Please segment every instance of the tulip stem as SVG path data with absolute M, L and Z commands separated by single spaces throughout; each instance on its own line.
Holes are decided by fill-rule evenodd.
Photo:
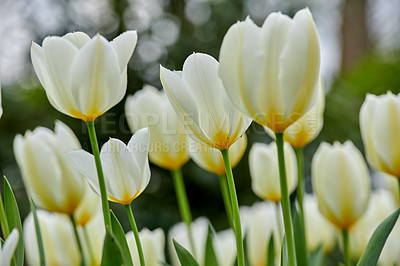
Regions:
M 91 266 L 95 266 L 96 264 L 95 258 L 94 257 L 93 250 L 91 245 L 89 236 L 87 230 L 86 226 L 82 226 L 84 237 L 86 244 L 89 257 L 90 264 Z
M 226 177 L 225 175 L 219 175 L 219 178 L 222 196 L 226 211 L 229 223 L 232 229 L 234 226 L 232 222 L 232 206 L 227 182 Z
M 180 168 L 172 170 L 171 169 L 171 173 L 173 181 L 175 191 L 178 203 L 178 207 L 180 212 L 181 218 L 183 220 L 187 227 L 190 245 L 193 252 L 195 251 L 195 246 L 192 234 L 191 227 L 192 217 L 190 209 L 186 191 L 183 178 L 182 173 Z
M 44 249 L 42 236 L 41 232 L 38 218 L 36 210 L 36 207 L 31 198 L 29 198 L 31 211 L 32 211 L 34 222 L 36 234 L 38 245 L 40 262 L 40 266 L 44 266 L 46 265 Z
M 81 266 L 86 266 L 85 259 L 82 246 L 78 233 L 74 217 L 72 216 L 74 215 L 70 215 L 70 218 L 72 225 L 75 237 L 78 248 L 81 255 Z
M 288 265 L 296 265 L 296 259 L 294 239 L 293 233 L 290 204 L 285 166 L 283 133 L 276 133 L 276 142 L 278 153 L 278 157 L 280 178 L 281 200 L 282 211 L 284 220 L 285 235 L 287 240 L 288 261 Z
M 283 239 L 282 224 L 280 217 L 281 209 L 280 205 L 279 207 L 279 202 L 275 202 L 276 214 L 276 219 L 278 230 L 279 236 L 281 240 Z
M 134 217 L 130 204 L 126 204 L 128 205 L 124 205 L 130 222 L 132 230 L 133 231 L 136 243 L 139 256 L 140 264 L 141 266 L 145 266 L 145 263 L 143 251 L 139 235 L 138 231 Z
M 99 150 L 95 129 L 94 123 L 95 122 L 91 121 L 90 122 L 86 122 L 92 149 L 95 160 L 96 167 L 97 171 L 100 190 L 101 198 L 103 213 L 104 221 L 106 229 L 112 230 L 111 221 L 110 211 L 108 202 L 107 197 L 106 187 L 105 185 L 104 176 L 101 163 Z
M 304 215 L 303 204 L 304 190 L 305 192 L 304 186 L 305 188 L 304 179 L 304 172 L 303 167 L 304 163 L 303 154 L 303 148 L 296 148 L 295 151 L 297 161 L 298 177 L 297 196 L 298 201 L 300 210 L 300 215 L 302 220 L 303 226 L 304 224 Z
M 245 264 L 244 252 L 242 236 L 241 228 L 241 224 L 239 212 L 239 208 L 234 179 L 230 162 L 229 157 L 228 149 L 226 149 L 221 151 L 224 162 L 226 173 L 227 182 L 229 190 L 231 202 L 233 219 L 234 229 L 236 239 L 237 253 L 237 261 L 238 266 L 244 266 Z
M 342 232 L 344 248 L 344 254 L 345 264 L 346 266 L 350 266 L 351 264 L 350 259 L 350 255 L 349 240 L 348 231 L 345 229 L 343 229 Z

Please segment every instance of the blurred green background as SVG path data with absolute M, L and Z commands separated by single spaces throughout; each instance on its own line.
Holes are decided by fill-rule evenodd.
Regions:
M 32 40 L 40 44 L 46 35 L 62 35 L 70 31 L 80 30 L 92 35 L 98 32 L 110 40 L 127 29 L 138 29 L 139 41 L 129 67 L 129 82 L 126 96 L 131 95 L 146 83 L 161 88 L 158 69 L 160 64 L 172 69 L 181 69 L 185 58 L 193 52 L 205 52 L 217 58 L 223 37 L 230 25 L 250 15 L 257 24 L 261 25 L 267 15 L 273 11 L 280 11 L 291 16 L 298 10 L 308 6 L 313 13 L 321 39 L 322 51 L 322 70 L 326 91 L 326 106 L 324 127 L 319 137 L 305 149 L 307 191 L 310 191 L 310 161 L 321 140 L 329 142 L 351 140 L 363 151 L 358 122 L 359 110 L 366 93 L 381 94 L 389 90 L 398 93 L 400 89 L 400 23 L 400 5 L 395 1 L 340 0 L 300 1 L 256 0 L 181 0 L 177 1 L 169 0 L 80 0 L 60 1 L 42 0 L 24 1 L 0 0 L 0 53 L 2 80 L 2 102 L 4 113 L 0 121 L 0 172 L 9 178 L 18 200 L 23 218 L 27 215 L 29 206 L 19 171 L 14 158 L 12 146 L 14 136 L 39 126 L 54 128 L 55 119 L 63 121 L 73 129 L 85 150 L 90 150 L 89 140 L 84 123 L 60 113 L 51 106 L 30 65 L 29 48 Z M 146 227 L 153 229 L 160 226 L 165 230 L 180 220 L 171 178 L 169 172 L 152 165 L 152 176 L 149 186 L 141 196 L 132 203 L 139 228 Z M 217 177 L 199 168 L 191 161 L 182 168 L 193 216 L 207 216 L 218 230 L 228 227 L 221 196 Z M 254 142 L 270 142 L 261 127 L 253 123 L 248 130 L 249 142 L 246 153 L 240 163 L 234 170 L 240 205 L 249 205 L 258 200 L 251 189 L 248 162 L 248 152 Z M 115 137 L 127 142 L 131 135 L 124 117 L 124 100 L 96 121 L 96 126 L 100 143 L 104 143 L 110 137 Z M 120 206 L 110 204 L 127 229 L 128 221 Z

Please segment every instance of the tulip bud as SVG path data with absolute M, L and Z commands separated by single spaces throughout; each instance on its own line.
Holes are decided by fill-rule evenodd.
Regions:
M 216 149 L 198 143 L 190 139 L 189 144 L 189 150 L 190 156 L 197 165 L 206 170 L 210 172 L 214 173 L 218 175 L 225 175 L 225 168 L 223 158 L 220 151 Z M 245 134 L 240 138 L 230 147 L 229 151 L 230 164 L 233 169 L 240 161 L 246 149 L 247 143 L 247 138 Z
M 203 217 L 199 217 L 191 223 L 190 229 L 191 228 L 195 250 L 193 251 L 189 240 L 188 229 L 187 225 L 182 222 L 175 225 L 169 230 L 168 239 L 168 249 L 172 265 L 181 265 L 177 256 L 172 240 L 173 239 L 176 241 L 191 253 L 199 264 L 202 266 L 207 266 L 204 263 L 205 248 L 208 230 L 210 222 L 207 218 Z
M 228 149 L 238 139 L 242 136 L 252 121 L 245 117 L 242 113 L 237 110 L 227 98 L 221 81 L 218 75 L 219 62 L 209 55 L 198 53 L 194 53 L 185 60 L 182 71 L 171 71 L 161 66 L 160 71 L 160 76 L 161 82 L 173 108 L 182 122 L 189 137 L 198 142 L 220 150 Z
M 296 13 L 293 19 L 280 13 L 270 13 L 260 29 L 249 17 L 244 21 L 239 22 L 230 27 L 223 40 L 220 51 L 220 63 L 219 72 L 228 96 L 236 107 L 262 125 L 268 127 L 275 132 L 282 132 L 301 117 L 314 105 L 319 87 L 320 63 L 320 52 L 318 36 L 311 13 L 308 9 L 302 9 Z
M 75 237 L 72 225 L 69 217 L 63 214 L 54 213 L 50 213 L 43 210 L 38 210 L 37 212 L 44 249 L 46 265 L 67 265 L 76 266 L 81 265 L 81 258 Z M 39 266 L 40 264 L 39 250 L 37 242 L 36 231 L 32 214 L 31 212 L 24 222 L 23 228 L 24 234 L 26 260 L 30 266 Z
M 132 96 L 128 97 L 125 104 L 125 113 L 128 124 L 132 132 L 144 127 L 149 127 L 150 131 L 150 139 L 149 158 L 151 162 L 160 167 L 170 170 L 181 168 L 189 159 L 187 143 L 187 136 L 180 121 L 168 100 L 164 92 L 157 89 L 149 85 L 145 85 L 142 90 L 137 92 Z
M 312 195 L 308 194 L 305 194 L 303 199 L 304 209 L 305 228 L 306 234 L 307 246 L 307 250 L 311 253 L 315 251 L 322 245 L 325 254 L 331 252 L 335 246 L 336 242 L 336 236 L 339 232 L 337 230 L 319 211 L 316 198 Z
M 125 205 L 129 204 L 144 191 L 150 180 L 150 169 L 148 161 L 148 153 L 150 136 L 148 127 L 137 131 L 131 138 L 128 145 L 117 139 L 111 139 L 101 147 L 100 157 L 103 168 L 106 187 L 109 200 L 115 202 Z M 83 150 L 77 150 L 68 153 L 68 156 L 76 167 L 87 179 L 90 184 L 96 191 L 99 196 L 100 192 L 94 156 Z
M 26 131 L 25 136 L 17 135 L 14 140 L 14 152 L 28 194 L 33 200 L 38 207 L 51 211 L 65 213 L 70 215 L 73 214 L 84 196 L 84 192 L 87 185 L 83 177 L 66 156 L 66 152 L 81 148 L 80 144 L 76 137 L 70 128 L 61 122 L 57 121 L 54 132 L 46 128 L 41 127 L 37 128 L 33 131 Z
M 336 142 L 332 145 L 326 143 L 322 143 L 315 154 L 312 161 L 312 177 L 313 189 L 316 195 L 321 213 L 332 223 L 341 229 L 349 230 L 354 223 L 363 215 L 368 205 L 370 190 L 369 172 L 365 162 L 360 152 L 349 140 L 342 144 Z
M 360 110 L 360 123 L 361 133 L 365 149 L 367 159 L 370 165 L 375 169 L 400 178 L 400 144 L 397 137 L 400 135 L 400 95 L 393 95 L 390 91 L 387 94 L 379 96 L 368 94 Z
M 269 202 L 257 202 L 243 213 L 241 207 L 241 214 L 243 217 L 244 231 L 246 232 L 247 252 L 250 265 L 266 265 L 267 257 L 267 248 L 272 234 L 274 239 L 275 255 L 274 260 L 279 262 L 280 252 L 282 241 L 282 237 L 281 232 L 283 232 L 282 224 L 283 224 L 282 218 L 273 203 Z M 278 220 L 280 221 L 278 225 Z
M 165 236 L 164 231 L 160 228 L 154 229 L 156 230 L 151 231 L 144 227 L 139 233 L 140 241 L 143 247 L 144 258 L 146 265 L 151 266 L 159 266 L 164 265 L 163 262 L 165 262 L 164 247 L 165 249 Z M 135 265 L 140 265 L 139 255 L 138 255 L 136 243 L 133 232 L 131 231 L 126 234 L 127 240 L 134 266 Z
M 252 182 L 252 189 L 255 194 L 264 200 L 269 200 L 275 202 L 280 202 L 281 200 L 280 182 L 279 173 L 277 149 L 275 142 L 271 142 L 269 145 L 261 143 L 254 143 L 249 154 L 249 165 Z M 292 147 L 287 143 L 284 144 L 285 162 L 289 193 L 293 192 L 297 185 L 297 167 L 295 154 Z
M 61 37 L 51 36 L 44 39 L 42 46 L 32 42 L 31 57 L 33 66 L 51 104 L 59 111 L 67 115 L 87 121 L 93 121 L 119 102 L 125 96 L 127 81 L 127 65 L 136 45 L 137 39 L 137 31 L 127 31 L 110 42 L 98 34 L 92 38 L 82 32 L 69 33 Z

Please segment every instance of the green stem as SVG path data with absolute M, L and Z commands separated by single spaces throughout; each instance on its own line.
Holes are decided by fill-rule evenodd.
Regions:
M 238 202 L 235 185 L 231 165 L 230 163 L 228 149 L 226 149 L 221 151 L 223 157 L 226 174 L 227 181 L 230 195 L 232 209 L 234 229 L 236 239 L 237 253 L 237 258 L 238 266 L 245 266 L 244 252 L 242 236 Z
M 36 207 L 31 198 L 29 198 L 30 203 L 30 207 L 33 215 L 35 227 L 36 234 L 38 245 L 40 261 L 40 265 L 43 266 L 47 265 L 46 264 L 45 260 L 45 256 L 43 242 L 42 236 L 41 232 L 38 218 L 36 210 Z
M 276 133 L 276 141 L 278 153 L 278 157 L 280 178 L 280 182 L 281 196 L 282 210 L 284 221 L 285 234 L 287 241 L 288 261 L 288 265 L 296 265 L 296 260 L 295 247 L 293 233 L 292 222 L 290 208 L 290 202 L 288 190 L 287 179 L 286 174 L 284 152 L 284 148 L 283 133 Z
M 182 173 L 180 168 L 172 170 L 171 169 L 171 173 L 173 181 L 175 191 L 178 203 L 178 207 L 180 212 L 181 218 L 187 226 L 188 234 L 190 245 L 192 252 L 195 252 L 195 246 L 191 228 L 192 217 L 190 209 L 186 191 L 183 178 Z
M 3 203 L 3 201 L 0 194 L 0 221 L 3 234 L 4 240 L 7 238 L 10 232 L 8 222 L 6 218 L 5 209 Z
M 297 196 L 298 201 L 300 209 L 300 215 L 302 220 L 303 226 L 304 224 L 304 218 L 303 201 L 305 188 L 304 179 L 304 172 L 303 167 L 304 163 L 303 156 L 303 148 L 296 148 L 295 151 L 297 161 L 298 177 Z
M 133 231 L 136 243 L 139 256 L 140 264 L 141 266 L 145 266 L 144 256 L 142 247 L 138 231 L 134 217 L 130 204 L 126 204 L 128 205 L 124 205 L 130 222 L 132 230 Z
M 349 239 L 348 232 L 346 229 L 343 229 L 342 232 L 344 248 L 344 254 L 345 264 L 346 266 L 350 266 L 351 265 L 350 258 Z
M 232 214 L 232 206 L 227 182 L 226 177 L 225 175 L 218 175 L 220 183 L 221 191 L 227 215 L 231 228 L 234 228 L 234 226 L 232 222 L 233 221 Z
M 75 237 L 78 248 L 81 255 L 81 265 L 84 266 L 86 265 L 85 260 L 85 259 L 82 246 L 78 233 L 74 217 L 72 216 L 74 215 L 70 215 L 70 218 L 72 225 Z
M 85 240 L 88 253 L 89 257 L 90 264 L 91 266 L 95 266 L 96 264 L 95 258 L 93 252 L 92 246 L 91 245 L 89 236 L 87 230 L 86 226 L 84 226 L 82 227 Z
M 280 217 L 281 209 L 279 205 L 279 202 L 275 202 L 276 212 L 276 221 L 277 223 L 279 236 L 282 241 L 283 238 L 282 225 Z
M 95 160 L 99 183 L 101 198 L 103 212 L 104 222 L 107 230 L 107 226 L 110 230 L 112 230 L 111 221 L 110 211 L 108 202 L 107 197 L 106 187 L 105 185 L 104 176 L 101 163 L 99 150 L 95 129 L 94 122 L 92 121 L 90 122 L 86 122 L 92 149 Z

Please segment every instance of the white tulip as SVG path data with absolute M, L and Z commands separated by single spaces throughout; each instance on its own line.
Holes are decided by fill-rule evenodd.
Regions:
M 105 183 L 109 200 L 115 202 L 125 205 L 130 204 L 134 199 L 140 195 L 147 186 L 150 180 L 150 170 L 148 160 L 148 153 L 150 136 L 148 127 L 137 131 L 132 137 L 126 146 L 121 140 L 111 138 L 101 149 L 100 157 L 104 173 Z M 76 150 L 78 151 L 69 152 L 68 156 L 76 167 L 80 170 L 82 174 L 86 176 L 89 183 L 100 196 L 100 191 L 94 157 L 89 153 L 83 150 Z
M 59 111 L 67 115 L 87 121 L 92 121 L 118 103 L 125 96 L 127 81 L 127 65 L 137 43 L 137 31 L 127 31 L 110 42 L 98 34 L 92 38 L 82 32 L 69 33 L 61 37 L 55 36 L 45 37 L 42 46 L 32 42 L 31 57 L 34 69 L 44 89 L 51 104 Z
M 165 247 L 165 236 L 164 231 L 160 228 L 154 229 L 156 230 L 151 231 L 144 227 L 139 233 L 140 241 L 143 248 L 144 258 L 146 265 L 151 266 L 161 266 L 165 261 L 164 249 Z M 134 265 L 140 265 L 139 256 L 137 250 L 136 242 L 132 230 L 126 234 L 127 240 L 133 261 Z
M 198 142 L 220 150 L 228 149 L 232 144 L 242 136 L 252 121 L 247 118 L 233 106 L 227 97 L 221 81 L 218 75 L 219 62 L 209 55 L 198 53 L 194 53 L 187 58 L 183 66 L 183 71 L 171 71 L 161 66 L 160 71 L 160 76 L 161 82 L 168 97 L 179 118 L 181 119 L 188 135 Z
M 400 178 L 400 144 L 397 137 L 400 135 L 400 95 L 393 95 L 390 91 L 387 94 L 379 96 L 368 94 L 365 101 L 362 106 L 360 112 L 360 123 L 361 133 L 365 149 L 367 159 L 370 165 L 377 170 Z
M 85 189 L 83 198 L 82 198 L 81 202 L 78 206 L 73 215 L 75 220 L 75 224 L 77 225 L 84 226 L 91 221 L 92 218 L 99 212 L 101 204 L 101 200 L 98 194 L 95 193 L 89 186 L 90 185 L 85 185 L 86 189 Z
M 274 239 L 275 255 L 274 261 L 279 261 L 280 253 L 282 242 L 282 237 L 281 232 L 284 232 L 282 227 L 283 221 L 281 215 L 277 211 L 275 204 L 270 202 L 259 202 L 254 204 L 242 214 L 245 227 L 247 246 L 247 252 L 250 265 L 266 265 L 268 244 L 272 235 Z
M 73 230 L 73 228 L 69 217 L 63 214 L 47 212 L 43 210 L 38 210 L 37 213 L 43 242 L 46 265 L 55 265 L 76 266 L 81 265 L 81 258 Z M 32 213 L 30 213 L 24 222 L 23 228 L 25 245 L 26 260 L 29 266 L 34 266 L 40 265 L 39 249 L 38 247 L 35 227 Z
M 234 265 L 237 254 L 236 249 L 236 244 L 235 235 L 232 229 L 227 229 L 225 230 L 217 233 L 213 235 L 213 244 L 215 253 L 218 263 L 219 266 L 230 266 Z
M 214 148 L 209 147 L 198 143 L 192 140 L 189 140 L 189 150 L 190 156 L 195 163 L 202 168 L 210 172 L 214 173 L 218 175 L 225 175 L 225 168 L 223 158 L 220 151 Z M 243 156 L 247 146 L 247 138 L 245 134 L 240 138 L 230 147 L 229 151 L 229 156 L 231 167 L 234 168 L 240 161 Z
M 303 199 L 304 209 L 304 214 L 305 226 L 307 245 L 307 249 L 309 252 L 313 252 L 318 249 L 321 245 L 325 253 L 332 251 L 335 246 L 337 238 L 336 236 L 339 234 L 338 230 L 321 214 L 318 208 L 317 200 L 314 195 L 309 194 L 305 194 Z
M 0 241 L 0 265 L 5 266 L 9 266 L 11 265 L 11 261 L 13 257 L 14 253 L 19 241 L 19 232 L 15 227 L 8 236 L 3 245 Z
M 220 63 L 219 72 L 228 96 L 239 109 L 260 124 L 268 127 L 275 132 L 284 132 L 286 128 L 295 122 L 309 110 L 316 99 L 319 86 L 318 82 L 320 71 L 320 52 L 318 36 L 310 10 L 306 8 L 297 12 L 293 19 L 280 13 L 270 13 L 260 29 L 249 17 L 244 21 L 239 22 L 230 27 L 223 40 L 220 51 Z
M 195 247 L 194 252 L 191 246 L 188 233 L 188 228 L 186 224 L 182 222 L 175 225 L 169 230 L 167 244 L 170 257 L 171 263 L 176 266 L 181 265 L 175 250 L 172 239 L 173 239 L 190 252 L 201 266 L 207 266 L 204 263 L 205 248 L 210 221 L 204 217 L 199 217 L 191 223 L 190 227 L 192 232 L 193 240 Z
M 385 175 L 385 179 L 384 179 L 386 186 L 386 187 L 392 194 L 392 195 L 398 206 L 400 206 L 400 197 L 399 184 L 399 180 L 395 177 L 390 175 L 384 174 Z
M 347 141 L 343 144 L 336 142 L 332 145 L 326 143 L 322 143 L 314 155 L 312 162 L 312 177 L 313 189 L 317 198 L 320 211 L 329 221 L 341 229 L 349 230 L 354 223 L 364 214 L 368 204 L 370 192 L 370 187 L 369 172 L 362 155 L 351 141 Z
M 270 144 L 258 143 L 253 144 L 249 154 L 249 165 L 252 182 L 252 189 L 255 194 L 264 200 L 269 200 L 275 202 L 281 202 L 281 196 L 279 170 L 278 163 L 277 146 L 275 142 L 271 142 Z M 285 163 L 287 176 L 288 188 L 289 193 L 293 192 L 297 185 L 298 179 L 296 157 L 292 147 L 287 143 L 284 144 Z
M 61 122 L 57 120 L 54 132 L 46 128 L 40 127 L 32 131 L 26 131 L 25 136 L 17 135 L 14 140 L 14 153 L 19 167 L 21 171 L 23 181 L 29 195 L 38 207 L 51 211 L 64 213 L 72 215 L 84 197 L 84 192 L 87 185 L 83 177 L 66 156 L 66 152 L 81 148 L 80 143 L 70 128 Z
M 125 103 L 125 113 L 128 124 L 132 132 L 144 127 L 149 127 L 150 131 L 150 139 L 149 158 L 151 162 L 160 167 L 170 170 L 181 168 L 189 159 L 188 150 L 187 136 L 180 121 L 168 100 L 164 92 L 157 89 L 149 85 L 145 85 L 143 89 L 128 97 Z

